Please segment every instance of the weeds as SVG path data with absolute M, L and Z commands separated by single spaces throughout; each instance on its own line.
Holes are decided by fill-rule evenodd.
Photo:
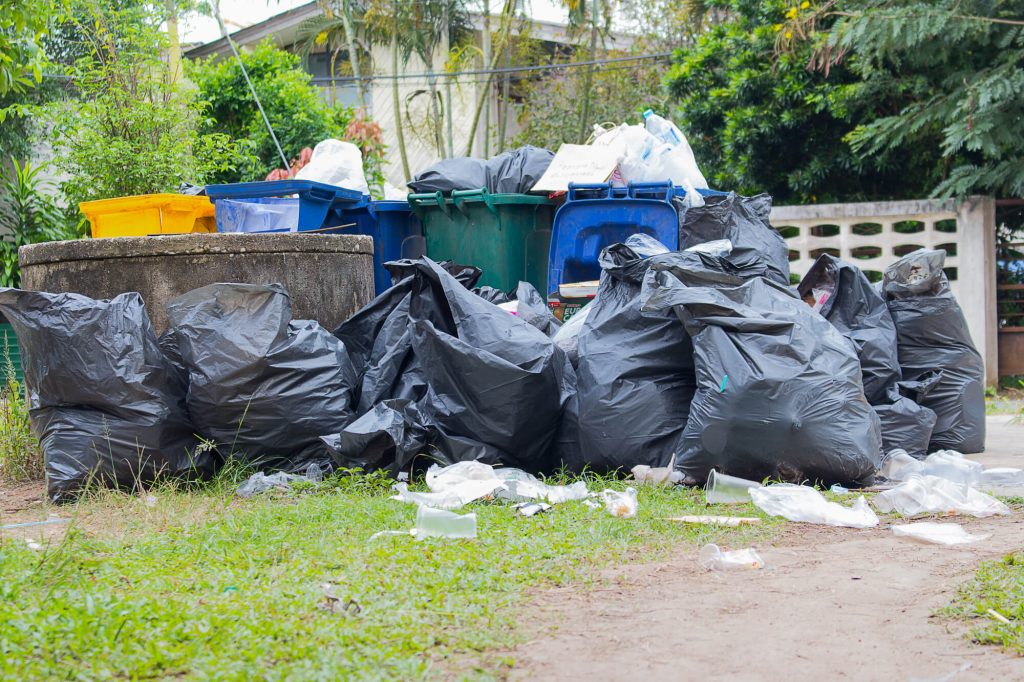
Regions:
M 976 643 L 997 645 L 1024 656 L 1024 553 L 1015 553 L 1007 556 L 1000 560 L 984 562 L 973 578 L 959 588 L 955 599 L 944 611 L 945 616 L 972 623 L 968 636 Z
M 0 389 L 0 481 L 9 481 L 13 482 L 43 478 L 44 473 L 43 457 L 39 443 L 32 431 L 30 424 L 28 406 L 25 399 L 23 388 L 16 378 L 11 358 L 5 353 L 6 384 Z

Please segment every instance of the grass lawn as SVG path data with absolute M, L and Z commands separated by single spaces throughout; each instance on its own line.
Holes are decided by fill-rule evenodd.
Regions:
M 559 505 L 544 514 L 524 519 L 506 504 L 474 503 L 462 510 L 478 513 L 478 540 L 415 539 L 404 536 L 369 537 L 381 530 L 413 527 L 416 507 L 389 499 L 391 482 L 376 476 L 348 476 L 330 481 L 319 490 L 272 493 L 245 500 L 233 496 L 235 482 L 227 472 L 211 484 L 190 492 L 165 487 L 152 491 L 155 500 L 113 492 L 99 492 L 56 512 L 74 519 L 65 533 L 39 549 L 29 549 L 24 538 L 0 537 L 0 679 L 145 679 L 178 677 L 225 680 L 284 679 L 422 678 L 458 674 L 474 677 L 498 676 L 511 661 L 500 652 L 532 634 L 518 627 L 539 587 L 574 584 L 585 586 L 601 581 L 600 568 L 624 562 L 657 559 L 682 546 L 715 541 L 731 549 L 775 536 L 782 525 L 749 505 L 707 509 L 700 490 L 640 488 L 638 517 L 624 520 L 576 501 Z M 659 519 L 681 513 L 717 513 L 765 517 L 763 526 L 732 529 L 687 526 Z M 589 489 L 622 488 L 624 483 L 589 478 Z M 465 667 L 485 659 L 487 669 Z M 324 584 L 336 600 L 326 600 Z
M 982 644 L 995 644 L 1019 655 L 1024 655 L 1024 553 L 1016 553 L 995 561 L 989 561 L 982 564 L 973 578 L 961 586 L 953 603 L 945 609 L 945 615 L 974 624 L 969 633 L 972 641 Z M 994 612 L 1011 622 L 1005 622 L 989 612 Z

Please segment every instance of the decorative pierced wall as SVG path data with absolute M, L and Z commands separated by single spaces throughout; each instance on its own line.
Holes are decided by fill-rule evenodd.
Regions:
M 772 223 L 786 237 L 790 252 L 790 268 L 794 275 L 803 276 L 821 253 L 827 252 L 856 264 L 874 281 L 879 281 L 885 268 L 904 255 L 921 247 L 947 250 L 946 271 L 953 291 L 964 310 L 974 342 L 985 359 L 987 380 L 994 384 L 998 377 L 995 287 L 995 225 L 994 202 L 990 197 L 972 197 L 962 204 L 935 200 L 838 204 L 775 207 L 772 212 Z

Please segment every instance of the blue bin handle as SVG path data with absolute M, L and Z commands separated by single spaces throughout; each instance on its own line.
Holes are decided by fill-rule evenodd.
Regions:
M 410 205 L 411 210 L 422 220 L 424 219 L 424 206 L 432 205 L 436 205 L 444 212 L 447 217 L 451 217 L 450 209 L 446 203 L 442 192 L 438 191 L 434 193 L 409 194 L 407 200 Z
M 612 190 L 611 183 L 575 183 L 569 182 L 566 201 L 570 201 L 579 200 L 576 195 L 577 191 L 604 191 L 604 196 L 598 197 L 586 197 L 590 199 L 594 198 L 607 199 L 611 198 Z
M 660 182 L 645 182 L 629 183 L 627 192 L 630 198 L 639 199 L 654 199 L 670 201 L 675 192 L 671 181 L 662 181 Z
M 474 198 L 479 198 L 486 206 L 489 211 L 497 217 L 498 213 L 493 201 L 493 197 L 486 188 L 481 188 L 472 190 L 453 190 L 451 195 L 453 204 L 461 211 L 465 213 L 463 205 L 467 199 Z

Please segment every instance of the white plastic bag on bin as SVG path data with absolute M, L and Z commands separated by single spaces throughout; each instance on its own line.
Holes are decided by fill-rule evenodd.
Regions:
M 837 503 L 828 501 L 815 489 L 810 487 L 790 484 L 776 484 L 768 486 L 749 489 L 749 494 L 755 505 L 769 515 L 782 517 L 791 521 L 813 523 L 839 527 L 866 528 L 877 526 L 879 522 L 877 515 L 871 510 L 863 496 L 859 497 L 850 508 Z
M 362 155 L 359 148 L 354 144 L 334 139 L 327 139 L 318 143 L 314 149 L 309 163 L 296 173 L 296 179 L 309 180 L 358 191 L 364 194 L 370 194 L 364 173 Z

